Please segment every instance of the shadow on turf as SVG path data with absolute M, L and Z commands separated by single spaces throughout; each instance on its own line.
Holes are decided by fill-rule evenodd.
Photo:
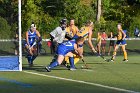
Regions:
M 138 49 L 127 49 L 128 52 L 135 52 L 140 54 L 140 50 Z
M 23 70 L 34 70 L 40 72 L 48 72 L 45 70 L 45 66 L 42 66 L 34 64 L 35 65 L 31 67 L 30 68 L 28 64 L 24 64 L 23 66 Z M 52 70 L 67 70 L 69 69 L 63 66 L 58 66 L 60 67 L 56 67 L 55 69 Z
M 127 64 L 129 64 L 140 65 L 140 63 L 131 63 L 127 62 Z
M 115 62 L 95 62 L 91 63 L 87 63 L 87 65 L 94 64 L 106 64 L 113 63 L 117 63 Z M 116 62 L 121 64 L 122 63 L 135 65 L 140 65 L 140 63 L 129 63 L 129 61 L 127 62 Z M 77 63 L 80 64 L 84 64 L 82 63 Z
M 91 62 L 93 63 L 89 62 L 91 63 L 85 63 L 88 64 L 105 64 L 109 62 Z M 80 62 L 79 62 L 78 64 L 84 64 Z

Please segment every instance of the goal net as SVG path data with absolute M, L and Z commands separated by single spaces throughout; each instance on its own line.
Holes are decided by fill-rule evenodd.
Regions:
M 18 10 L 17 13 L 18 16 L 14 18 L 18 18 L 16 20 L 18 21 L 13 23 L 16 23 L 17 27 L 16 26 L 16 31 L 11 30 L 13 29 L 8 30 L 10 31 L 6 30 L 2 32 L 1 31 L 0 40 L 0 71 L 22 71 L 22 55 L 21 51 L 22 53 L 21 48 L 21 0 L 18 0 L 17 7 L 18 5 L 17 10 Z M 4 16 L 1 17 L 1 14 L 0 17 L 4 19 L 2 20 L 6 20 L 8 25 L 9 25 L 8 21 L 7 20 Z M 4 28 L 3 24 L 0 22 L 1 29 L 2 28 Z M 12 29 L 12 25 L 10 25 L 11 27 Z
M 19 41 L 13 39 L 13 40 L 0 39 L 0 70 L 4 70 L 2 71 L 9 70 L 19 70 Z

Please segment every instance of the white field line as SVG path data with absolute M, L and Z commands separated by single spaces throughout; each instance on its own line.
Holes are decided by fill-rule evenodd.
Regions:
M 74 82 L 81 83 L 89 85 L 91 85 L 104 88 L 118 91 L 122 92 L 133 93 L 140 93 L 140 92 L 138 92 L 130 90 L 119 88 L 108 86 L 100 84 L 88 82 L 84 81 L 71 79 L 59 77 L 50 75 L 42 74 L 28 71 L 22 71 L 25 73 L 36 75 L 46 77 L 57 79 L 62 80 Z

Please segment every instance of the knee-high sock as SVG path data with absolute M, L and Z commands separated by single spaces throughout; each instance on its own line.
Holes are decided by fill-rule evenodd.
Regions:
M 128 52 L 124 51 L 124 59 L 127 59 L 127 53 Z
M 59 65 L 60 64 L 56 61 L 55 61 L 51 63 L 48 67 L 51 69 Z
M 29 64 L 32 64 L 32 56 L 30 55 L 28 55 L 27 58 Z
M 36 58 L 37 56 L 34 55 L 34 57 L 33 55 L 31 61 L 33 62 Z
M 75 68 L 74 61 L 74 57 L 69 57 L 70 66 L 71 68 Z

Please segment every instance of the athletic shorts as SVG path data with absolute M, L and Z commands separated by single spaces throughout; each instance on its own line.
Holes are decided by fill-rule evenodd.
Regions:
M 73 38 L 73 39 L 77 39 L 79 36 L 78 35 L 74 35 Z
M 110 41 L 109 46 L 114 46 L 115 45 L 115 41 Z
M 105 47 L 106 45 L 106 43 L 101 43 L 101 47 Z
M 28 45 L 26 41 L 24 44 L 25 47 Z M 30 46 L 34 45 L 32 44 L 34 43 L 29 43 Z
M 64 45 L 60 44 L 61 45 L 58 45 L 56 52 L 56 54 L 65 56 L 69 51 L 68 51 Z
M 117 40 L 116 44 L 119 45 L 127 45 L 126 40 Z

